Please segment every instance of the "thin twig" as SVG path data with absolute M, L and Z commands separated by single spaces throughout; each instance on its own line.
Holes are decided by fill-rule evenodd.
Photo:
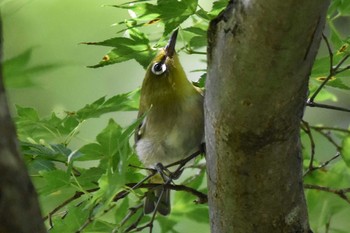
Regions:
M 336 131 L 342 132 L 350 134 L 350 130 L 348 129 L 340 128 L 336 127 L 322 126 L 310 126 L 310 128 L 317 130 L 321 130 Z
M 308 171 L 307 169 L 303 176 L 305 176 L 309 174 L 309 173 L 314 171 L 317 170 L 321 169 L 325 167 L 331 162 L 341 156 L 340 152 L 337 152 L 336 155 L 333 156 L 333 157 L 319 165 L 319 166 L 314 167 L 313 165 L 311 170 L 309 167 Z
M 347 112 L 350 112 L 350 109 L 339 107 L 324 104 L 320 104 L 315 102 L 314 101 L 316 97 L 324 87 L 331 78 L 337 74 L 338 74 L 346 70 L 350 69 L 350 66 L 344 67 L 345 68 L 340 68 L 346 61 L 350 56 L 350 55 L 347 55 L 342 58 L 335 67 L 333 67 L 334 61 L 333 53 L 329 42 L 327 37 L 323 34 L 322 35 L 325 42 L 329 53 L 330 63 L 329 74 L 321 84 L 316 90 L 311 97 L 307 100 L 306 105 L 310 107 L 315 107 L 329 109 Z
M 337 67 L 333 68 L 333 72 L 335 72 L 339 69 L 342 64 L 343 66 L 343 63 L 350 57 L 349 53 L 348 55 L 344 56 L 339 62 L 336 66 Z
M 146 183 L 141 185 L 137 188 L 142 188 L 155 189 L 163 186 L 167 189 L 178 191 L 183 191 L 191 194 L 197 197 L 198 199 L 196 202 L 196 203 L 201 204 L 207 203 L 207 195 L 193 188 L 183 185 L 164 184 L 156 183 Z M 136 183 L 131 183 L 129 184 L 125 184 L 128 186 L 132 186 Z M 117 196 L 115 197 L 120 196 L 119 193 L 115 195 Z M 113 199 L 116 200 L 116 198 Z
M 118 200 L 123 198 L 129 194 L 130 192 L 131 191 L 136 189 L 145 184 L 143 183 L 145 182 L 155 175 L 155 170 L 153 170 L 152 173 L 147 176 L 139 182 L 137 183 L 132 183 L 132 186 L 131 186 L 127 184 L 125 185 L 131 189 L 120 191 L 122 192 L 117 193 L 113 199 L 113 201 L 118 201 Z
M 165 166 L 165 168 L 167 168 L 178 165 L 181 165 L 182 167 L 191 160 L 197 157 L 198 156 L 204 152 L 201 150 L 198 151 L 189 156 L 184 159 L 180 160 Z
M 309 137 L 311 150 L 310 155 L 310 162 L 308 167 L 308 171 L 306 173 L 309 171 L 311 171 L 315 168 L 313 166 L 315 151 L 315 144 L 311 130 L 308 122 L 302 120 L 303 127 L 302 128 L 304 131 L 308 136 Z
M 333 157 L 319 165 L 320 166 L 314 167 L 314 170 L 319 169 L 321 169 L 328 165 L 329 163 L 338 158 L 341 156 L 340 152 L 337 152 Z
M 327 109 L 338 110 L 336 111 L 350 112 L 350 109 L 345 108 L 341 107 L 334 106 L 330 105 L 317 103 L 312 101 L 311 98 L 307 100 L 306 105 L 309 107 L 315 107 Z
M 347 66 L 343 68 L 339 69 L 336 71 L 335 70 L 335 74 L 339 74 L 345 71 L 350 70 L 350 65 L 348 66 Z
M 315 190 L 323 191 L 325 192 L 332 193 L 339 196 L 341 198 L 350 204 L 350 200 L 347 196 L 346 194 L 350 192 L 350 188 L 339 189 L 335 189 L 328 187 L 316 185 L 310 184 L 304 184 L 304 188 L 306 189 Z
M 144 229 L 149 228 L 149 233 L 153 232 L 154 221 L 158 211 L 159 205 L 166 189 L 183 190 L 191 193 L 200 197 L 196 203 L 203 203 L 207 202 L 207 196 L 204 194 L 194 189 L 182 185 L 175 185 L 171 184 L 174 179 L 178 178 L 178 175 L 189 161 L 200 155 L 204 151 L 199 150 L 186 158 L 176 162 L 170 164 L 166 166 L 161 166 L 163 165 L 157 167 L 157 172 L 163 177 L 164 183 L 162 184 L 146 184 L 142 183 L 141 185 L 139 182 L 137 187 L 144 187 L 149 186 L 148 188 L 154 189 L 158 187 L 162 187 L 161 192 L 155 205 L 155 208 L 150 221 L 142 226 L 133 228 L 133 231 L 136 232 L 142 231 Z M 166 169 L 170 167 L 179 165 L 175 171 L 171 172 Z M 169 175 L 165 175 L 160 169 L 163 169 L 168 171 Z M 136 185 L 131 185 L 134 187 Z
M 120 224 L 120 226 L 122 226 L 135 214 L 136 214 L 139 209 L 142 208 L 143 204 L 142 203 L 134 207 L 129 208 L 129 212 L 123 219 Z
M 326 44 L 329 54 L 330 59 L 330 63 L 329 74 L 323 82 L 308 100 L 307 102 L 314 103 L 314 100 L 319 93 L 323 88 L 328 81 L 332 78 L 334 71 L 333 64 L 334 62 L 332 48 L 331 50 L 330 44 L 327 37 L 323 34 L 322 35 L 324 40 Z
M 144 216 L 144 213 L 142 212 L 135 222 L 130 225 L 125 231 L 126 233 L 129 232 L 130 232 L 136 228 L 137 228 L 137 227 Z
M 324 33 L 322 33 L 322 37 L 324 40 L 326 44 L 328 50 L 330 61 L 330 63 L 329 72 L 332 73 L 333 67 L 333 62 L 334 62 L 333 58 L 333 54 L 332 49 L 330 45 L 329 41 L 327 37 Z
M 130 188 L 128 190 L 124 190 L 116 194 L 113 200 L 115 202 L 125 197 L 133 190 L 140 188 L 155 188 L 160 186 L 164 189 L 170 189 L 180 191 L 184 191 L 192 194 L 198 197 L 197 203 L 207 203 L 207 196 L 204 194 L 196 190 L 186 186 L 182 185 L 171 185 L 170 183 L 173 179 L 174 174 L 178 173 L 185 166 L 187 162 L 196 157 L 203 152 L 199 151 L 195 153 L 184 159 L 168 165 L 165 167 L 172 167 L 170 166 L 180 165 L 175 171 L 174 173 L 171 173 L 169 179 L 163 184 L 150 184 L 152 183 L 145 184 L 145 182 L 158 173 L 155 169 L 141 168 L 150 171 L 150 174 L 142 179 L 139 183 L 130 183 L 125 185 Z M 52 228 L 53 226 L 51 217 L 66 205 L 79 198 L 83 195 L 87 193 L 91 193 L 99 190 L 99 188 L 95 188 L 93 189 L 87 190 L 84 192 L 79 191 L 56 207 L 45 216 L 43 218 L 44 222 L 49 218 L 49 223 Z M 89 224 L 93 222 L 95 218 L 91 215 L 86 221 L 79 229 L 77 232 L 78 233 L 85 229 Z M 116 206 L 114 205 L 103 212 L 106 213 Z M 150 229 L 154 227 L 149 225 Z M 153 221 L 154 221 L 155 216 L 154 214 Z
M 336 148 L 338 152 L 342 150 L 342 148 L 330 135 L 330 134 L 323 132 L 323 131 L 316 128 L 314 130 L 324 137 L 335 147 L 336 147 Z
M 47 214 L 49 215 L 44 216 L 43 219 L 45 222 L 49 217 L 51 223 L 51 216 L 61 209 L 62 208 L 71 202 L 79 198 L 84 194 L 87 192 L 89 193 L 94 192 L 100 189 L 98 188 L 93 188 L 95 189 L 86 190 L 86 192 L 77 192 L 71 197 L 66 200 L 56 207 L 51 211 Z
M 93 214 L 94 210 L 94 208 L 96 208 L 97 205 L 96 205 L 92 208 L 91 207 L 89 215 L 88 219 L 84 222 L 84 224 L 80 226 L 80 228 L 74 233 L 81 233 L 87 226 L 93 222 L 95 218 L 94 218 Z

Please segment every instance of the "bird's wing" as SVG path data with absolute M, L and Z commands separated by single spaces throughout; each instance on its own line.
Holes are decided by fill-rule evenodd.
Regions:
M 143 119 L 136 129 L 135 128 L 134 138 L 135 144 L 142 138 L 145 128 L 146 117 L 144 116 L 144 112 L 140 110 L 138 114 L 138 119 L 143 118 Z

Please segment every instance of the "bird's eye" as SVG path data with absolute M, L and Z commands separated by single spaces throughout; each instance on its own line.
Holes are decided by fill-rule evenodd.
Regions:
M 153 64 L 151 71 L 156 75 L 160 75 L 164 73 L 166 70 L 166 65 L 164 63 L 160 62 Z

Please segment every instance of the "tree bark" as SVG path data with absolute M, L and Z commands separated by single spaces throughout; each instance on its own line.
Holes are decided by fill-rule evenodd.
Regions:
M 238 0 L 230 1 L 225 11 L 210 23 L 208 35 L 208 77 L 206 83 L 205 105 L 207 160 L 210 217 L 212 233 L 253 233 L 310 232 L 303 189 L 301 148 L 299 134 L 299 126 L 303 113 L 307 96 L 309 76 L 320 42 L 329 0 L 309 0 L 305 1 L 287 0 Z
M 2 58 L 2 33 L 1 14 L 0 17 L 0 233 L 42 233 L 46 232 L 41 216 L 40 210 L 35 190 L 27 173 L 26 169 L 19 152 L 15 129 L 11 119 L 6 99 L 2 74 L 2 66 L 1 62 Z

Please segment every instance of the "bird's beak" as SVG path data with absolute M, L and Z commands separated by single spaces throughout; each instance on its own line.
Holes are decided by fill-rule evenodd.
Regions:
M 178 29 L 176 29 L 171 36 L 168 43 L 165 48 L 166 56 L 172 58 L 175 53 L 175 47 L 178 33 Z

